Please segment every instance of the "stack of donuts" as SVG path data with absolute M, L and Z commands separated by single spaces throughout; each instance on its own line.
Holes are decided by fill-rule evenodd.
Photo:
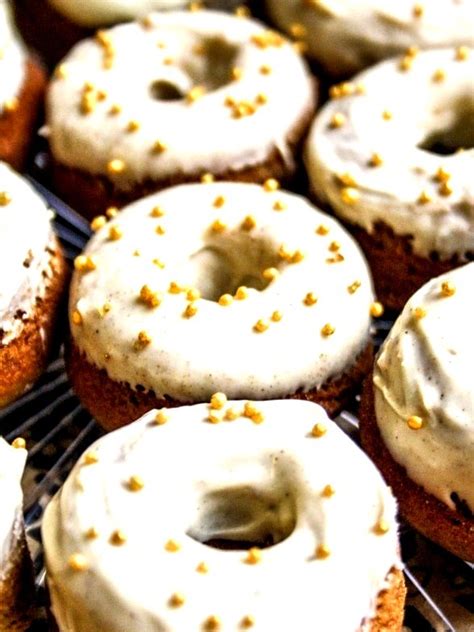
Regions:
M 474 15 L 468 0 L 447 0 L 424 4 L 404 1 L 385 7 L 370 1 L 267 0 L 254 19 L 249 8 L 226 2 L 226 12 L 174 0 L 125 1 L 17 0 L 12 8 L 25 40 L 36 48 L 36 59 L 26 52 L 5 0 L 0 0 L 0 159 L 0 261 L 11 274 L 0 276 L 0 406 L 6 406 L 32 386 L 44 369 L 63 328 L 68 377 L 77 396 L 107 433 L 86 451 L 44 513 L 43 536 L 52 619 L 61 632 L 287 630 L 401 631 L 406 593 L 398 534 L 398 512 L 424 535 L 457 556 L 474 562 L 474 399 L 471 379 L 474 261 Z M 27 629 L 19 614 L 26 595 L 17 578 L 28 571 L 18 480 L 26 457 L 21 437 L 10 447 L 0 439 L 0 501 L 8 507 L 0 521 L 0 629 Z M 47 207 L 28 182 L 9 167 L 23 168 L 35 130 L 43 137 L 49 158 L 43 176 L 54 192 L 90 221 L 93 237 L 73 263 L 71 285 Z M 365 454 L 343 434 L 333 419 L 362 392 L 360 435 Z M 397 321 L 375 357 L 370 324 L 386 310 Z M 43 124 L 37 123 L 48 71 Z M 61 312 L 61 298 L 67 296 L 68 317 Z

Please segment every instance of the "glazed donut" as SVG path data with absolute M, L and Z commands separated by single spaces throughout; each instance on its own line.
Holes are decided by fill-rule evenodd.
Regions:
M 78 45 L 58 68 L 47 98 L 47 131 L 55 167 L 55 185 L 65 199 L 88 216 L 111 204 L 120 205 L 168 185 L 190 180 L 196 181 L 206 171 L 222 178 L 262 181 L 267 177 L 288 177 L 295 169 L 293 153 L 314 109 L 314 85 L 304 62 L 283 37 L 262 27 L 259 23 L 218 12 L 200 11 L 153 14 L 145 21 L 118 26 Z M 287 105 L 287 94 L 292 94 L 292 108 Z
M 17 438 L 12 447 L 0 436 L 0 495 L 1 501 L 0 524 L 0 630 L 15 632 L 23 632 L 28 629 L 32 622 L 31 614 L 31 605 L 34 588 L 32 578 L 31 565 L 25 540 L 23 517 L 23 496 L 21 486 L 21 479 L 27 456 L 23 440 Z
M 265 421 L 256 425 L 244 416 L 245 401 L 227 402 L 237 416 L 233 422 L 209 423 L 210 405 L 203 404 L 169 410 L 164 425 L 162 412 L 151 411 L 134 424 L 99 439 L 79 461 L 60 491 L 46 509 L 43 521 L 43 537 L 52 610 L 61 631 L 75 632 L 169 630 L 177 632 L 250 629 L 258 631 L 361 630 L 400 631 L 403 612 L 404 589 L 399 560 L 395 501 L 375 467 L 319 407 L 309 402 L 271 401 L 256 403 Z M 344 607 L 334 608 L 335 600 L 344 595 Z M 291 577 L 292 588 L 283 577 Z M 320 596 L 314 608 L 314 594 Z
M 57 309 L 65 282 L 67 271 L 60 249 L 51 229 L 50 214 L 44 202 L 26 182 L 6 165 L 0 162 L 0 269 L 4 271 L 0 276 L 0 407 L 7 404 L 20 395 L 37 379 L 45 367 L 51 346 Z
M 266 0 L 267 9 L 274 22 L 284 31 L 302 40 L 309 55 L 318 61 L 329 74 L 336 77 L 344 75 L 348 76 L 378 61 L 401 53 L 409 47 L 430 48 L 466 45 L 474 46 L 474 14 L 470 0 L 440 0 L 423 3 L 410 0 L 399 0 L 381 3 L 374 0 Z
M 0 159 L 8 162 L 18 168 L 23 164 L 36 119 L 38 107 L 42 99 L 46 81 L 44 73 L 37 63 L 28 58 L 20 41 L 14 29 L 7 0 L 0 0 Z
M 340 89 L 345 96 L 339 94 L 324 107 L 313 124 L 306 147 L 306 164 L 312 189 L 319 200 L 329 203 L 337 215 L 351 225 L 371 264 L 378 296 L 392 307 L 401 308 L 410 295 L 431 277 L 473 257 L 474 249 L 474 152 L 472 148 L 472 118 L 474 114 L 474 56 L 471 49 L 459 48 L 424 52 L 384 62 L 357 76 L 352 84 L 342 84 Z M 455 149 L 464 146 L 467 150 L 454 153 Z
M 472 327 L 474 320 L 472 289 L 474 285 L 474 264 L 471 263 L 430 281 L 410 299 L 386 340 L 375 363 L 373 382 L 374 397 L 366 395 L 365 413 L 362 417 L 362 437 L 365 446 L 399 499 L 401 510 L 410 522 L 425 535 L 461 557 L 474 562 L 474 400 L 471 369 L 474 350 Z
M 78 395 L 99 421 L 109 429 L 133 418 L 154 406 L 207 401 L 213 392 L 222 391 L 232 398 L 268 399 L 293 395 L 311 398 L 321 396 L 329 410 L 339 409 L 372 361 L 369 346 L 370 309 L 373 298 L 371 282 L 365 261 L 353 240 L 335 221 L 315 209 L 302 198 L 276 190 L 274 180 L 263 186 L 234 183 L 180 185 L 132 204 L 97 232 L 77 261 L 70 294 L 70 321 L 74 349 L 68 371 Z M 107 397 L 106 385 L 124 389 L 111 391 Z M 332 382 L 343 376 L 350 382 Z

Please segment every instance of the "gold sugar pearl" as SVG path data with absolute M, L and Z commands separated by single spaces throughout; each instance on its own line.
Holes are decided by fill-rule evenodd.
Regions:
M 250 564 L 256 564 L 262 561 L 262 553 L 260 548 L 256 547 L 251 547 L 248 551 L 247 555 L 245 559 L 245 563 Z
M 166 233 L 166 229 L 161 225 L 158 225 L 155 229 L 155 233 L 161 236 L 162 236 Z
M 152 259 L 152 263 L 158 267 L 158 268 L 163 269 L 165 268 L 165 263 L 161 260 L 157 258 Z M 135 253 L 138 257 L 139 251 L 135 251 L 134 255 Z
M 152 340 L 150 336 L 147 332 L 142 330 L 138 334 L 137 338 L 134 343 L 134 346 L 135 350 L 140 350 L 144 348 L 150 344 Z
M 170 539 L 165 543 L 164 547 L 166 551 L 171 552 L 177 552 L 181 549 L 181 545 L 176 541 L 174 539 Z
M 88 569 L 89 565 L 88 561 L 85 555 L 81 553 L 75 553 L 69 556 L 68 565 L 73 571 L 78 572 L 82 572 Z
M 442 69 L 438 69 L 433 73 L 432 78 L 433 82 L 438 83 L 440 83 L 445 80 L 446 76 L 446 72 Z
M 425 317 L 427 313 L 425 309 L 422 307 L 417 307 L 413 309 L 413 315 L 416 320 L 420 320 L 424 318 Z
M 272 68 L 268 64 L 265 64 L 261 65 L 259 70 L 262 75 L 270 75 L 272 72 Z
M 445 197 L 449 196 L 453 193 L 453 189 L 449 182 L 446 181 L 441 183 L 438 190 L 441 195 Z
M 175 593 L 169 598 L 169 603 L 171 607 L 181 607 L 185 602 L 185 598 L 183 594 L 181 593 Z
M 72 323 L 77 326 L 79 326 L 83 324 L 83 320 L 82 316 L 78 310 L 76 308 L 72 313 L 71 320 L 72 318 Z
M 216 197 L 213 202 L 213 206 L 217 208 L 221 208 L 225 203 L 225 197 L 222 195 L 220 195 Z
M 266 192 L 273 192 L 279 189 L 280 185 L 279 181 L 274 178 L 269 178 L 263 182 L 263 187 Z
M 215 615 L 210 615 L 204 622 L 204 630 L 207 632 L 213 632 L 218 631 L 221 627 L 221 621 L 219 617 Z
M 140 129 L 140 124 L 139 122 L 135 120 L 131 120 L 127 125 L 127 129 L 126 127 L 127 132 L 132 133 L 136 132 L 137 131 Z
M 201 297 L 201 292 L 196 288 L 191 288 L 187 290 L 186 295 L 186 300 L 191 301 L 196 301 L 200 299 Z
M 347 289 L 350 294 L 354 294 L 360 287 L 361 285 L 361 281 L 357 280 L 350 285 L 349 285 Z
M 110 108 L 108 113 L 113 116 L 115 116 L 121 113 L 122 109 L 122 107 L 118 104 L 112 104 Z
M 319 438 L 325 435 L 327 431 L 327 428 L 323 423 L 319 422 L 312 427 L 311 434 L 314 437 Z
M 18 98 L 14 97 L 13 98 L 6 100 L 3 104 L 3 108 L 6 113 L 12 113 L 16 111 L 17 110 L 19 106 L 19 102 Z
M 290 263 L 297 263 L 302 262 L 305 256 L 304 253 L 300 250 L 296 250 L 291 257 Z
M 84 456 L 84 464 L 87 465 L 92 465 L 98 463 L 98 457 L 97 453 L 93 451 L 88 451 Z
M 202 1 L 192 1 L 194 2 L 190 2 L 188 8 L 190 12 L 197 12 L 202 10 L 204 5 Z
M 265 105 L 268 101 L 268 96 L 264 93 L 261 92 L 257 94 L 255 98 L 255 103 L 256 101 L 257 105 Z
M 447 171 L 444 167 L 440 166 L 437 170 L 434 176 L 434 178 L 437 182 L 444 183 L 448 182 L 451 179 L 452 175 L 449 171 Z
M 335 493 L 334 487 L 331 485 L 329 484 L 325 486 L 322 491 L 322 495 L 327 498 L 328 498 L 332 497 Z
M 127 540 L 127 538 L 125 534 L 122 530 L 118 529 L 111 534 L 110 540 L 109 540 L 112 545 L 117 546 L 121 546 L 125 544 Z
M 238 67 L 233 67 L 231 71 L 231 79 L 235 81 L 236 81 L 240 80 L 243 76 L 243 72 L 242 68 Z
M 360 198 L 360 194 L 358 190 L 352 187 L 344 187 L 341 191 L 340 195 L 343 202 L 348 205 L 353 205 L 358 202 L 359 198 Z
M 354 177 L 349 172 L 345 172 L 336 176 L 339 183 L 344 186 L 349 187 L 357 187 L 357 183 Z
M 115 241 L 122 239 L 123 233 L 119 226 L 115 225 L 114 225 L 110 227 L 108 235 L 110 240 Z
M 382 112 L 382 116 L 383 120 L 387 121 L 392 120 L 393 116 L 393 113 L 389 110 L 385 110 Z
M 221 233 L 225 231 L 227 227 L 226 223 L 220 219 L 216 219 L 211 225 L 211 230 L 216 233 Z
M 238 409 L 234 407 L 229 407 L 226 411 L 224 415 L 224 419 L 227 421 L 233 421 L 240 417 L 240 413 Z
M 75 258 L 74 262 L 74 266 L 77 271 L 85 272 L 92 271 L 96 269 L 96 264 L 94 260 L 89 256 L 84 255 L 80 255 Z
M 330 123 L 331 124 L 329 124 L 331 128 L 336 129 L 342 127 L 346 122 L 346 117 L 343 113 L 339 112 L 336 112 L 331 118 Z
M 375 152 L 376 153 L 373 153 L 369 161 L 369 165 L 372 167 L 378 167 L 382 165 L 383 163 L 383 159 L 379 153 Z
M 205 88 L 202 86 L 194 86 L 188 93 L 186 96 L 186 101 L 190 104 L 194 103 L 195 102 L 199 99 L 203 97 L 205 93 Z
M 116 175 L 124 172 L 126 168 L 126 165 L 124 161 L 120 159 L 111 159 L 107 164 L 107 172 L 111 175 Z
M 253 330 L 258 333 L 262 333 L 268 330 L 269 326 L 269 324 L 268 320 L 264 319 L 260 319 L 253 325 Z
M 250 231 L 256 227 L 257 223 L 255 217 L 252 215 L 247 215 L 243 221 L 241 225 L 241 229 L 246 231 Z
M 205 574 L 207 573 L 209 569 L 207 564 L 204 562 L 200 562 L 196 568 L 196 570 L 198 573 Z
M 165 211 L 159 206 L 154 206 L 151 211 L 150 214 L 151 217 L 155 218 L 162 217 L 165 215 Z
M 159 306 L 163 300 L 163 296 L 160 292 L 156 292 L 152 290 L 149 286 L 145 284 L 140 290 L 139 296 L 141 301 L 151 308 L 155 308 Z
M 325 337 L 329 337 L 335 333 L 335 327 L 329 323 L 327 323 L 322 327 L 321 332 L 321 334 Z
M 341 246 L 341 244 L 340 243 L 336 241 L 332 241 L 328 247 L 329 251 L 333 252 L 337 252 L 340 250 Z
M 466 46 L 460 46 L 456 49 L 455 58 L 458 61 L 464 61 L 468 59 L 469 55 L 469 48 Z
M 330 556 L 331 552 L 329 548 L 326 544 L 320 544 L 316 549 L 315 553 L 315 557 L 318 559 L 323 560 L 321 559 L 326 559 Z
M 217 424 L 221 422 L 221 417 L 216 414 L 211 412 L 208 416 L 207 419 L 208 422 L 213 424 Z
M 405 52 L 405 55 L 412 58 L 416 57 L 419 54 L 420 50 L 418 46 L 414 45 L 412 45 L 407 48 Z
M 12 444 L 11 444 L 13 448 L 18 449 L 25 449 L 26 447 L 26 443 L 25 439 L 21 437 L 18 437 L 13 440 Z
M 327 235 L 329 232 L 329 228 L 326 226 L 322 224 L 315 229 L 316 234 L 323 236 Z
M 56 67 L 56 68 L 54 72 L 54 79 L 61 80 L 59 79 L 64 79 L 68 76 L 67 67 L 65 64 L 61 64 Z
M 215 181 L 215 178 L 213 174 L 209 173 L 206 173 L 202 174 L 200 179 L 202 184 L 207 184 L 211 183 Z
M 167 409 L 162 409 L 160 410 L 159 410 L 155 416 L 155 417 L 154 421 L 156 425 L 164 425 L 169 420 L 169 416 L 166 410 Z
M 374 528 L 374 532 L 378 535 L 383 535 L 387 533 L 390 529 L 390 525 L 389 524 L 384 518 L 380 518 L 377 522 Z
M 183 313 L 183 316 L 188 319 L 193 317 L 197 314 L 198 310 L 198 306 L 194 302 L 190 302 L 186 307 Z
M 419 18 L 423 16 L 424 14 L 424 7 L 422 4 L 418 3 L 416 3 L 413 7 L 413 15 L 415 18 Z
M 89 540 L 93 540 L 98 538 L 99 537 L 99 533 L 97 529 L 95 527 L 90 527 L 86 532 L 85 534 L 85 538 Z
M 273 205 L 273 210 L 278 211 L 282 211 L 286 209 L 287 208 L 286 204 L 282 201 L 281 200 L 277 200 Z
M 407 418 L 407 424 L 411 429 L 416 430 L 421 429 L 423 425 L 423 420 L 420 416 L 414 415 L 411 416 Z
M 91 230 L 94 232 L 98 231 L 101 228 L 107 223 L 107 219 L 105 215 L 99 215 L 95 217 L 94 217 L 90 224 Z
M 430 194 L 425 190 L 423 190 L 420 194 L 417 200 L 418 203 L 423 204 L 427 204 L 431 202 L 432 198 Z
M 160 154 L 167 150 L 167 148 L 168 148 L 166 144 L 160 140 L 156 140 L 153 145 L 152 148 L 152 153 L 156 154 Z
M 235 294 L 235 299 L 238 300 L 243 300 L 247 299 L 249 295 L 249 291 L 247 287 L 245 286 L 240 286 L 237 290 Z
M 178 294 L 182 292 L 184 290 L 183 289 L 177 282 L 173 281 L 171 281 L 168 288 L 168 292 L 172 294 Z
M 318 298 L 316 294 L 312 292 L 308 292 L 305 296 L 303 300 L 303 303 L 307 306 L 312 306 L 316 304 L 318 300 Z
M 402 71 L 405 72 L 411 69 L 413 64 L 413 58 L 409 56 L 405 56 L 400 60 L 398 68 Z
M 384 307 L 381 302 L 376 301 L 371 304 L 370 309 L 370 313 L 372 317 L 377 318 L 381 317 L 383 315 L 384 311 Z
M 132 475 L 128 481 L 127 485 L 129 490 L 133 492 L 136 492 L 142 490 L 144 486 L 144 482 L 142 478 L 138 475 Z
M 218 300 L 218 304 L 222 306 L 228 306 L 232 304 L 234 299 L 232 295 L 228 294 L 222 294 Z
M 275 280 L 280 274 L 279 270 L 274 267 L 270 267 L 263 270 L 262 275 L 264 279 L 271 281 Z
M 247 18 L 251 16 L 251 12 L 249 8 L 244 5 L 240 5 L 235 8 L 234 13 L 235 16 L 241 18 Z
M 0 192 L 0 206 L 6 206 L 11 203 L 12 198 L 11 198 L 10 194 L 4 191 L 2 192 Z
M 106 211 L 106 216 L 107 218 L 112 219 L 118 215 L 119 211 L 120 210 L 116 207 L 108 207 Z
M 289 29 L 291 36 L 297 39 L 305 37 L 307 34 L 307 30 L 305 26 L 301 23 L 300 22 L 296 22 L 291 24 Z
M 442 283 L 441 288 L 441 295 L 444 297 L 450 297 L 454 295 L 456 291 L 456 289 L 454 285 L 450 281 L 446 281 Z
M 221 410 L 225 406 L 227 402 L 227 398 L 225 394 L 221 392 L 216 392 L 211 396 L 210 403 L 210 407 L 213 409 L 217 410 Z
M 263 413 L 251 402 L 246 402 L 244 406 L 243 415 L 244 416 L 250 419 L 257 424 L 261 423 L 264 419 Z
M 279 322 L 282 320 L 283 316 L 281 311 L 277 310 L 276 310 L 272 313 L 271 318 L 271 320 L 274 322 Z

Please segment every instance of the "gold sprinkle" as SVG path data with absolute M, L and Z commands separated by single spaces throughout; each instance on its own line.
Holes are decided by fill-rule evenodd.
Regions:
M 186 295 L 186 300 L 191 301 L 195 301 L 200 299 L 201 297 L 201 292 L 196 288 L 191 288 L 187 290 Z
M 128 483 L 128 489 L 133 492 L 136 492 L 142 490 L 144 486 L 144 482 L 142 478 L 138 475 L 132 475 L 129 480 Z
M 160 292 L 156 292 L 152 290 L 149 286 L 145 284 L 141 288 L 139 297 L 141 301 L 151 308 L 155 308 L 159 306 L 163 300 L 163 296 Z
M 208 422 L 209 422 L 213 424 L 217 424 L 221 422 L 221 417 L 216 414 L 211 412 L 208 416 L 207 418 Z
M 442 69 L 437 69 L 432 76 L 432 80 L 437 83 L 439 83 L 445 80 L 446 76 L 446 72 Z
M 312 292 L 308 292 L 305 296 L 303 301 L 306 306 L 312 306 L 316 304 L 318 300 L 318 297 Z
M 166 551 L 171 552 L 176 552 L 180 550 L 181 549 L 181 545 L 173 539 L 169 539 L 165 544 L 164 547 Z
M 110 227 L 108 235 L 110 240 L 115 241 L 120 240 L 123 235 L 123 233 L 119 226 L 115 225 L 114 225 Z
M 303 38 L 307 35 L 307 30 L 305 26 L 301 23 L 297 22 L 290 24 L 289 30 L 292 37 L 296 38 L 297 39 Z
M 54 78 L 59 80 L 61 79 L 65 79 L 67 76 L 67 67 L 65 64 L 61 64 L 56 67 L 56 68 L 54 72 Z
M 273 210 L 278 211 L 282 211 L 286 209 L 287 208 L 286 204 L 282 201 L 280 200 L 276 200 L 273 206 Z
M 193 103 L 204 96 L 205 92 L 205 88 L 202 86 L 194 86 L 188 93 L 186 96 L 186 99 L 189 104 Z
M 21 437 L 18 437 L 13 440 L 12 444 L 11 444 L 13 448 L 18 449 L 25 449 L 26 447 L 26 443 L 25 439 Z
M 82 316 L 78 310 L 76 308 L 72 313 L 72 321 L 74 325 L 79 326 L 83 324 L 83 320 Z
M 337 174 L 337 179 L 342 186 L 353 187 L 357 187 L 357 183 L 355 179 L 350 173 L 346 172 L 343 173 L 338 175 Z
M 196 568 L 196 570 L 198 573 L 205 574 L 207 573 L 209 569 L 207 564 L 204 562 L 200 562 Z
M 166 65 L 170 65 L 174 64 L 174 58 L 170 56 L 168 56 L 163 58 L 163 64 Z
M 18 109 L 19 105 L 19 100 L 15 97 L 12 98 L 7 100 L 3 103 L 3 108 L 6 113 L 12 113 L 16 111 Z
M 280 185 L 279 181 L 274 178 L 269 178 L 264 181 L 263 186 L 263 187 L 266 192 L 273 192 L 279 189 Z
M 257 105 L 265 105 L 268 101 L 268 97 L 265 93 L 259 92 L 255 98 L 255 103 L 256 101 Z
M 346 118 L 344 114 L 340 112 L 336 112 L 331 118 L 330 125 L 330 127 L 334 129 L 342 127 L 346 122 Z
M 82 572 L 88 569 L 89 564 L 87 558 L 81 553 L 74 553 L 69 557 L 68 562 L 69 567 L 74 571 L 78 572 Z
M 211 409 L 217 410 L 221 410 L 225 406 L 227 402 L 227 398 L 225 394 L 221 392 L 215 392 L 211 397 L 210 401 L 210 405 Z
M 233 421 L 237 419 L 240 415 L 240 414 L 239 410 L 235 407 L 229 407 L 226 411 L 224 415 L 224 419 L 228 421 Z
M 155 229 L 155 233 L 161 236 L 165 234 L 166 233 L 166 229 L 160 224 L 161 225 L 157 225 L 157 226 Z
M 236 290 L 235 297 L 233 297 L 237 300 L 244 300 L 249 297 L 249 292 L 247 287 L 245 286 L 241 286 Z
M 279 322 L 282 320 L 283 316 L 281 311 L 277 310 L 276 310 L 272 313 L 271 318 L 271 320 L 274 322 Z
M 190 12 L 197 12 L 203 9 L 203 2 L 199 1 L 194 1 L 189 3 L 189 7 L 188 7 Z
M 413 416 L 408 417 L 407 422 L 408 425 L 411 429 L 416 430 L 421 429 L 423 425 L 423 421 L 421 417 L 416 415 L 411 415 Z
M 215 178 L 213 174 L 209 173 L 206 173 L 202 174 L 200 179 L 202 184 L 207 184 L 211 183 L 215 181 Z
M 252 215 L 247 215 L 241 224 L 241 229 L 247 231 L 249 231 L 255 228 L 257 223 L 255 217 Z
M 314 437 L 319 438 L 325 435 L 327 431 L 327 428 L 323 423 L 319 422 L 312 427 L 311 434 Z
M 181 593 L 175 593 L 169 598 L 169 603 L 171 607 L 181 607 L 185 602 L 185 598 L 183 594 Z
M 372 167 L 378 167 L 382 165 L 383 164 L 383 160 L 380 154 L 376 152 L 374 153 L 373 153 L 369 161 L 369 165 Z
M 275 280 L 280 274 L 279 270 L 274 267 L 270 267 L 263 270 L 262 275 L 264 279 L 271 281 Z
M 316 549 L 315 553 L 315 557 L 318 559 L 324 559 L 328 558 L 331 552 L 329 548 L 326 544 L 320 544 Z
M 328 337 L 334 334 L 335 332 L 335 327 L 329 323 L 327 323 L 322 327 L 321 332 L 321 334 L 326 337 Z
M 240 5 L 235 8 L 234 13 L 236 17 L 243 18 L 247 18 L 251 16 L 251 14 L 250 10 L 247 6 L 241 5 Z
M 269 329 L 269 324 L 268 320 L 264 319 L 260 319 L 253 325 L 253 330 L 258 333 L 262 333 Z
M 135 120 L 131 120 L 127 125 L 127 132 L 132 133 L 138 131 L 140 128 L 140 124 L 139 122 Z
M 159 206 L 154 206 L 151 211 L 150 214 L 150 216 L 155 218 L 164 216 L 165 215 L 165 211 Z
M 205 620 L 204 625 L 204 629 L 208 632 L 213 632 L 219 630 L 221 627 L 221 621 L 219 617 L 215 615 L 211 615 Z
M 247 555 L 245 559 L 245 563 L 250 564 L 256 564 L 262 561 L 262 553 L 260 548 L 256 547 L 251 547 L 248 551 Z
M 417 307 L 413 309 L 413 315 L 416 320 L 420 320 L 424 318 L 425 317 L 427 313 L 425 309 L 422 307 Z
M 222 294 L 218 300 L 218 304 L 222 306 L 228 306 L 232 304 L 233 300 L 234 300 L 232 295 L 228 294 Z
M 263 64 L 260 68 L 259 70 L 262 75 L 267 75 L 271 74 L 272 70 L 271 66 L 270 66 L 267 64 Z
M 118 104 L 112 104 L 109 110 L 109 114 L 114 116 L 120 114 L 122 110 L 122 107 Z
M 92 465 L 97 463 L 99 459 L 97 453 L 93 451 L 88 451 L 84 456 L 84 464 L 87 465 Z
M 193 317 L 197 314 L 198 310 L 198 307 L 195 302 L 190 302 L 186 307 L 183 313 L 183 316 L 188 319 Z
M 405 52 L 405 55 L 412 58 L 416 57 L 419 53 L 420 51 L 419 47 L 415 45 L 412 45 L 408 47 Z
M 136 341 L 134 342 L 134 346 L 135 350 L 140 350 L 144 348 L 151 343 L 151 338 L 147 332 L 145 331 L 140 331 L 138 334 Z
M 327 498 L 328 498 L 332 497 L 335 493 L 335 489 L 334 488 L 331 484 L 327 484 L 323 489 L 322 491 L 322 495 Z
M 119 209 L 116 207 L 108 207 L 106 211 L 106 216 L 110 219 L 112 219 L 118 215 Z
M 441 195 L 445 197 L 449 196 L 453 193 L 453 189 L 449 182 L 442 182 L 440 185 L 438 190 Z
M 322 224 L 318 226 L 315 231 L 317 235 L 323 236 L 327 235 L 329 232 L 329 228 L 326 226 Z
M 450 297 L 454 295 L 456 291 L 456 289 L 454 285 L 450 281 L 446 281 L 442 283 L 441 288 L 441 295 L 444 297 Z
M 255 625 L 255 618 L 251 615 L 246 615 L 242 620 L 240 626 L 245 629 L 249 629 Z
M 4 191 L 2 192 L 0 192 L 0 206 L 6 206 L 11 203 L 12 198 L 11 198 L 10 194 Z
M 177 282 L 173 281 L 169 283 L 168 292 L 172 294 L 178 294 L 182 292 L 184 288 L 181 287 Z
M 225 199 L 224 196 L 220 195 L 214 199 L 213 206 L 217 208 L 221 208 L 225 203 Z
M 103 215 L 99 215 L 95 217 L 94 217 L 90 224 L 91 230 L 94 232 L 98 231 L 101 228 L 106 224 L 107 220 L 107 218 Z
M 401 71 L 405 72 L 411 69 L 412 67 L 413 62 L 413 58 L 408 56 L 404 56 L 400 61 L 398 66 Z
M 413 16 L 417 18 L 419 18 L 423 16 L 424 12 L 424 7 L 422 4 L 418 3 L 416 3 L 413 7 Z
M 460 46 L 456 49 L 455 58 L 458 61 L 464 61 L 468 59 L 469 55 L 469 48 L 466 46 Z
M 452 177 L 450 172 L 448 172 L 445 168 L 441 166 L 436 172 L 434 177 L 437 182 L 443 183 L 448 182 L 451 178 Z
M 423 190 L 420 194 L 417 200 L 418 203 L 422 204 L 426 204 L 432 202 L 432 198 L 430 194 L 425 190 Z
M 161 409 L 156 413 L 155 418 L 154 420 L 156 425 L 164 425 L 169 420 L 169 416 L 166 410 L 167 409 Z
M 341 244 L 340 243 L 336 241 L 332 241 L 329 246 L 328 249 L 332 252 L 336 252 L 340 250 L 341 246 Z
M 91 540 L 96 539 L 99 537 L 99 533 L 97 529 L 95 527 L 91 527 L 86 531 L 85 535 L 86 539 Z
M 384 110 L 382 113 L 382 118 L 387 121 L 391 120 L 393 117 L 393 113 L 389 110 Z
M 158 258 L 154 258 L 152 261 L 152 263 L 161 269 L 164 269 L 165 267 L 165 263 L 161 260 Z M 135 252 L 139 254 L 139 251 L 135 251 Z
M 383 518 L 380 518 L 374 527 L 374 532 L 378 535 L 383 535 L 387 533 L 389 531 L 390 527 L 389 523 Z
M 109 541 L 112 545 L 117 546 L 121 546 L 125 544 L 127 540 L 127 538 L 125 534 L 122 530 L 118 529 L 112 533 L 112 534 Z
M 96 269 L 96 264 L 94 260 L 89 256 L 84 255 L 80 255 L 75 258 L 74 262 L 74 266 L 76 270 L 83 272 L 91 271 Z
M 348 205 L 353 205 L 359 200 L 360 196 L 358 190 L 352 187 L 344 187 L 341 191 L 341 198 L 344 203 Z
M 357 280 L 350 285 L 349 285 L 347 289 L 350 294 L 354 294 L 360 287 L 361 285 L 361 281 Z
M 153 145 L 152 148 L 152 153 L 156 154 L 160 154 L 167 150 L 167 146 L 165 143 L 160 140 L 156 140 Z
M 243 416 L 244 416 L 250 419 L 255 423 L 258 424 L 262 423 L 264 419 L 263 413 L 251 402 L 246 402 L 244 406 Z
M 302 262 L 305 256 L 304 253 L 300 250 L 297 249 L 292 255 L 291 258 L 291 263 L 297 263 Z
M 225 231 L 227 227 L 226 223 L 220 219 L 216 219 L 211 225 L 211 229 L 212 231 L 217 233 L 221 233 Z
M 238 67 L 233 67 L 231 71 L 231 79 L 236 81 L 241 79 L 243 75 L 243 71 L 242 68 Z
M 111 159 L 107 164 L 107 172 L 111 175 L 119 174 L 124 172 L 126 168 L 125 162 L 123 160 L 119 159 Z
M 372 317 L 377 318 L 381 317 L 383 315 L 384 311 L 384 307 L 381 302 L 376 301 L 371 304 L 370 309 L 370 313 Z

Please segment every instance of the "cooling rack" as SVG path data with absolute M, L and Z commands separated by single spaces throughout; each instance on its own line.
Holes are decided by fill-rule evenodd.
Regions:
M 56 353 L 46 372 L 31 391 L 0 412 L 0 432 L 9 442 L 19 435 L 25 438 L 29 451 L 24 481 L 25 503 L 25 519 L 28 539 L 34 563 L 37 591 L 37 619 L 30 632 L 47 632 L 48 628 L 45 607 L 46 597 L 44 588 L 45 576 L 40 529 L 42 513 L 49 500 L 62 484 L 76 460 L 87 447 L 101 435 L 102 431 L 73 393 L 65 371 L 62 347 L 58 345 Z M 474 567 L 454 557 L 425 540 L 406 525 L 401 525 L 402 554 L 406 564 L 405 574 L 409 591 L 405 620 L 405 630 L 413 632 L 466 632 L 474 630 Z M 69 262 L 81 251 L 90 234 L 89 224 L 49 191 L 46 187 L 31 176 L 27 176 L 55 213 L 54 224 Z M 358 442 L 358 420 L 354 413 L 357 401 L 354 406 L 340 414 L 336 421 L 354 440 Z M 373 331 L 374 344 L 380 345 L 394 321 L 390 316 L 376 322 Z M 40 153 L 35 160 L 37 166 L 43 166 Z

